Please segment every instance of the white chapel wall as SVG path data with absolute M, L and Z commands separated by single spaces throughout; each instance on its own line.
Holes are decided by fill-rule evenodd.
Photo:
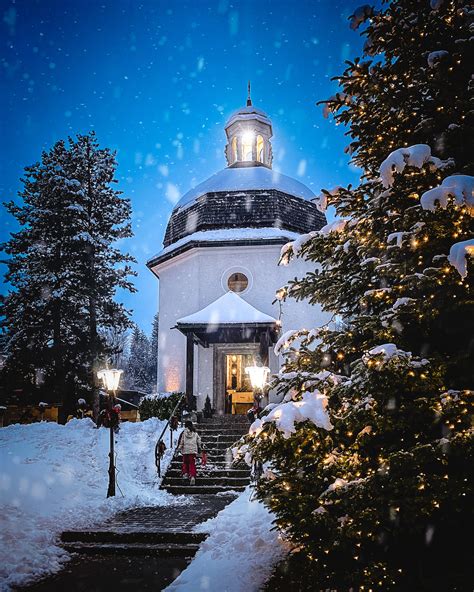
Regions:
M 186 343 L 185 337 L 177 330 L 172 328 L 179 318 L 197 312 L 224 294 L 223 274 L 230 269 L 235 270 L 241 268 L 243 272 L 251 275 L 249 289 L 240 295 L 256 308 L 276 318 L 279 313 L 278 303 L 272 305 L 276 290 L 284 285 L 290 278 L 299 277 L 314 267 L 301 260 L 294 260 L 288 267 L 278 266 L 280 247 L 276 245 L 260 246 L 233 246 L 227 247 L 208 247 L 189 251 L 160 266 L 160 322 L 158 388 L 160 392 L 175 390 L 185 391 Z M 328 315 L 322 312 L 318 305 L 312 306 L 307 303 L 289 300 L 283 304 L 282 330 L 319 327 L 328 320 Z M 205 348 L 195 346 L 195 392 L 200 395 L 197 400 L 198 408 L 202 407 L 208 393 L 212 400 L 213 388 L 213 347 Z M 270 366 L 273 372 L 277 370 L 281 362 L 270 350 Z

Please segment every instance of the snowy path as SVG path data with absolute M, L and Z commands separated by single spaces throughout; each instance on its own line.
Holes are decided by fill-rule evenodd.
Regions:
M 249 499 L 249 487 L 240 495 L 172 495 L 159 488 L 154 463 L 154 447 L 164 422 L 152 419 L 138 424 L 124 423 L 116 440 L 118 481 L 124 496 L 107 499 L 108 430 L 96 430 L 91 422 L 74 420 L 65 426 L 52 423 L 10 426 L 0 430 L 0 502 L 2 506 L 2 523 L 0 533 L 0 590 L 6 591 L 19 586 L 26 586 L 33 591 L 93 589 L 97 592 L 110 590 L 112 583 L 115 590 L 160 590 L 171 582 L 170 590 L 185 592 L 200 590 L 227 592 L 257 592 L 285 551 L 271 527 L 272 516 L 262 505 Z M 128 533 L 144 533 L 143 542 L 155 547 L 155 556 L 144 555 L 139 543 L 134 555 L 116 545 L 112 555 L 70 555 L 59 545 L 62 531 L 76 529 L 113 533 L 126 537 Z M 189 563 L 189 557 L 170 556 L 179 546 L 160 536 L 180 532 L 194 538 L 195 559 Z M 166 450 L 164 469 L 170 464 L 173 450 Z M 210 535 L 203 543 L 204 534 Z
M 115 498 L 106 499 L 109 435 L 106 429 L 96 429 L 90 420 L 73 420 L 64 426 L 45 422 L 28 425 L 13 425 L 0 430 L 0 504 L 2 508 L 0 535 L 0 590 L 10 590 L 12 586 L 24 585 L 36 578 L 57 572 L 70 557 L 59 545 L 59 536 L 64 529 L 82 528 L 102 522 L 119 511 L 137 506 L 166 505 L 174 498 L 159 488 L 154 461 L 154 446 L 164 424 L 155 418 L 139 423 L 124 423 L 116 439 L 118 484 L 124 495 L 118 490 Z M 169 463 L 173 451 L 168 450 L 164 463 Z

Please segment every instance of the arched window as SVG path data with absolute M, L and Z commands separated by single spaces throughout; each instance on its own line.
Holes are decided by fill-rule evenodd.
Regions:
M 262 136 L 261 135 L 257 135 L 257 159 L 258 161 L 263 163 L 264 161 L 264 141 Z
M 237 138 L 235 135 L 232 140 L 232 162 L 236 162 L 238 160 L 237 145 Z
M 241 139 L 242 149 L 242 161 L 253 161 L 253 147 L 255 139 L 255 135 L 251 131 L 243 132 Z

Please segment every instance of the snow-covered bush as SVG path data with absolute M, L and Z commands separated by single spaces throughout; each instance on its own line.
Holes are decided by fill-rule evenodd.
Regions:
M 154 417 L 164 420 L 169 418 L 173 410 L 183 394 L 182 392 L 170 392 L 168 393 L 159 393 L 155 395 L 148 395 L 142 398 L 139 407 L 139 411 L 141 419 L 144 420 Z

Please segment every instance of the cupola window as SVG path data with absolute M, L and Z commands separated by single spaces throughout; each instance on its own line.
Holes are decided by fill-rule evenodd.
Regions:
M 232 162 L 236 162 L 238 160 L 237 145 L 237 138 L 235 135 L 234 138 L 232 140 Z
M 256 149 L 257 155 L 257 160 L 262 163 L 264 162 L 264 141 L 262 136 L 261 135 L 257 135 L 257 151 Z
M 241 140 L 242 146 L 242 161 L 253 161 L 253 146 L 255 139 L 254 135 L 251 131 L 247 131 L 242 134 Z

